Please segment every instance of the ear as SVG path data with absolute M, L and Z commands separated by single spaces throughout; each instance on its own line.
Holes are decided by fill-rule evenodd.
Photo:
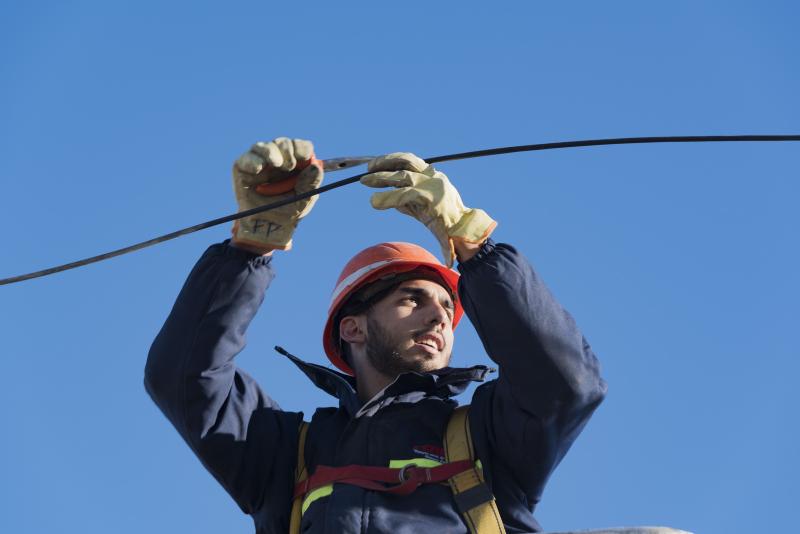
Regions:
M 362 343 L 366 340 L 364 320 L 363 316 L 346 316 L 341 319 L 339 326 L 339 335 L 342 340 L 349 343 Z

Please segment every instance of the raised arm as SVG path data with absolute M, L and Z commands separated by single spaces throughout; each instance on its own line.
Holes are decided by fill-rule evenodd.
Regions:
M 151 347 L 145 370 L 145 387 L 152 398 L 207 468 L 236 501 L 245 513 L 253 514 L 267 510 L 288 514 L 296 453 L 298 429 L 303 414 L 281 411 L 277 403 L 265 395 L 253 379 L 234 365 L 234 357 L 245 347 L 245 332 L 263 301 L 265 292 L 273 277 L 270 252 L 274 249 L 289 249 L 296 224 L 311 208 L 316 198 L 311 198 L 276 210 L 250 217 L 235 225 L 233 242 L 211 246 L 195 265 L 163 327 Z M 280 138 L 270 143 L 258 143 L 234 165 L 234 187 L 241 211 L 281 198 L 260 196 L 255 190 L 267 173 L 276 169 L 288 173 L 303 163 L 314 160 L 311 143 Z M 300 174 L 294 187 L 287 195 L 316 187 L 322 180 L 322 170 L 313 163 Z
M 499 378 L 478 388 L 473 399 L 470 418 L 479 454 L 488 455 L 494 476 L 510 479 L 521 489 L 531 510 L 539 499 L 546 481 L 604 397 L 607 386 L 599 374 L 599 363 L 571 316 L 560 306 L 526 259 L 512 246 L 488 241 L 476 255 L 458 266 L 461 273 L 459 292 L 466 313 L 475 327 L 489 356 L 499 365 Z
M 245 331 L 264 298 L 264 292 L 273 276 L 268 257 L 259 257 L 224 243 L 208 248 L 191 272 L 169 316 L 150 349 L 145 371 L 145 387 L 155 402 L 210 472 L 233 497 L 245 513 L 252 513 L 262 506 L 265 492 L 271 481 L 289 481 L 293 447 L 302 414 L 281 412 L 277 403 L 264 394 L 252 378 L 235 366 L 233 359 L 245 346 Z

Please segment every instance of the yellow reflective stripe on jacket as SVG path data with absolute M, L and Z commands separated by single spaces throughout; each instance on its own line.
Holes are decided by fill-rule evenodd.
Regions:
M 428 468 L 436 467 L 443 464 L 442 463 L 431 459 L 425 458 L 411 458 L 413 459 L 399 460 L 390 460 L 389 465 L 390 468 L 400 468 L 405 467 L 409 465 L 415 465 L 419 467 Z
M 305 513 L 308 507 L 316 500 L 320 498 L 328 496 L 332 493 L 333 489 L 333 484 L 327 484 L 329 485 L 322 486 L 308 493 L 303 502 L 301 511 L 301 515 Z

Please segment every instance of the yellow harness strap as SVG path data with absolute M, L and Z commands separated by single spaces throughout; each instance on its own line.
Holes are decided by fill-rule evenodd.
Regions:
M 447 427 L 445 439 L 445 451 L 447 463 L 463 460 L 471 460 L 476 465 L 473 469 L 454 476 L 448 480 L 457 506 L 462 514 L 466 524 L 471 534 L 505 534 L 504 526 L 494 497 L 484 480 L 482 472 L 482 468 L 475 458 L 469 426 L 468 413 L 469 405 L 457 407 L 452 414 Z
M 298 456 L 295 471 L 295 484 L 304 481 L 308 477 L 308 473 L 304 456 L 306 437 L 309 424 L 302 420 L 299 431 Z M 298 496 L 293 502 L 291 511 L 289 533 L 292 534 L 299 534 L 301 521 L 303 496 Z

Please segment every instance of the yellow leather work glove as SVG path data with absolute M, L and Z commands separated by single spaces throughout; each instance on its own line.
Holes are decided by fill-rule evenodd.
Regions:
M 314 158 L 313 146 L 310 141 L 281 137 L 269 142 L 258 142 L 237 160 L 233 167 L 233 185 L 240 212 L 275 202 L 320 187 L 324 173 L 320 162 Z M 264 254 L 275 249 L 288 250 L 292 247 L 292 236 L 300 219 L 309 213 L 318 199 L 317 195 L 271 210 L 236 220 L 232 229 L 234 243 L 250 250 Z
M 411 153 L 394 153 L 374 159 L 369 165 L 368 170 L 369 174 L 361 178 L 361 183 L 371 187 L 393 187 L 397 189 L 372 194 L 371 203 L 373 207 L 380 210 L 394 208 L 403 213 L 413 216 L 429 228 L 440 243 L 444 259 L 448 267 L 452 267 L 455 257 L 454 240 L 460 240 L 471 243 L 482 243 L 491 233 L 497 224 L 484 210 L 465 207 L 458 192 L 445 175 Z

